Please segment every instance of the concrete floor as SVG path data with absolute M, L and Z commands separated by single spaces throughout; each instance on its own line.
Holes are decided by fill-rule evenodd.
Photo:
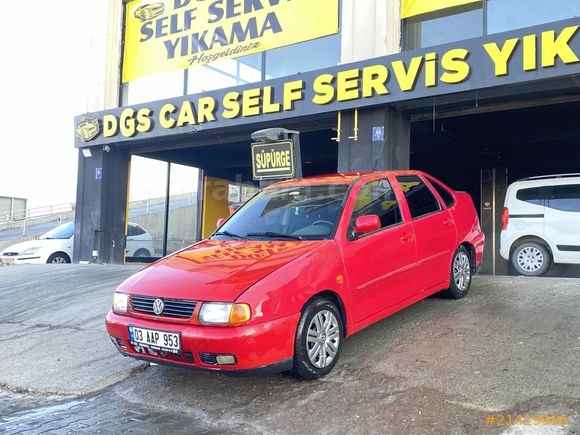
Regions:
M 115 286 L 137 269 L 121 267 L 61 265 L 0 268 L 0 322 L 4 331 L 0 346 L 0 388 L 0 430 L 39 432 L 43 430 L 92 432 L 151 431 L 210 433 L 456 433 L 577 433 L 580 429 L 580 280 L 559 278 L 476 277 L 468 297 L 458 302 L 431 297 L 372 326 L 346 340 L 338 364 L 330 375 L 317 381 L 300 381 L 284 375 L 236 379 L 159 366 L 145 367 L 116 353 L 106 336 L 102 322 Z M 551 415 L 566 416 L 567 425 L 535 424 L 534 416 Z M 528 415 L 530 425 L 505 426 L 508 415 Z M 490 414 L 497 420 L 485 424 Z M 503 414 L 506 421 L 498 427 Z

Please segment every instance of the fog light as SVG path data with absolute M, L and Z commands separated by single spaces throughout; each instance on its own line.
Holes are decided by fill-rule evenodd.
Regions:
M 235 365 L 236 363 L 236 359 L 234 355 L 216 355 L 216 360 L 219 365 Z
M 125 349 L 126 349 L 126 347 L 122 340 L 118 338 L 111 336 L 110 335 L 111 340 L 114 344 L 120 348 Z
M 223 354 L 199 353 L 200 360 L 203 364 L 212 365 L 235 365 L 237 362 L 235 355 Z

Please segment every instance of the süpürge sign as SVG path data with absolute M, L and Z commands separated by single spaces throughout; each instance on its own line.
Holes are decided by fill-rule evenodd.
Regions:
M 288 178 L 293 178 L 295 174 L 295 170 L 293 148 L 293 142 L 290 140 L 264 143 L 255 143 L 251 144 L 252 154 L 253 179 L 257 180 Z

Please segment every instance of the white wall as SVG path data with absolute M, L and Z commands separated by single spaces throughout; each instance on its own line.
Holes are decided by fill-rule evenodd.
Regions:
M 29 198 L 29 207 L 34 207 L 75 201 L 76 191 L 77 151 L 73 148 L 74 115 L 90 110 L 103 109 L 102 92 L 104 81 L 101 77 L 105 69 L 103 43 L 107 38 L 107 3 L 102 0 L 62 0 L 56 3 L 43 0 L 30 0 L 26 2 L 4 2 L 2 11 L 4 19 L 0 28 L 0 40 L 2 44 L 2 68 L 0 74 L 0 93 L 2 100 L 0 107 L 0 129 L 2 133 L 0 141 L 0 195 Z
M 341 60 L 342 64 L 400 52 L 401 27 L 400 14 L 400 0 L 343 0 L 343 9 L 341 26 L 342 30 L 342 37 Z

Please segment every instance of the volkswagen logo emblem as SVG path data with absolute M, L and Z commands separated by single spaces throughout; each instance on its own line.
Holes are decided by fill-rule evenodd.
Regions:
M 153 304 L 153 310 L 156 315 L 161 315 L 164 309 L 164 302 L 160 299 L 156 299 Z

